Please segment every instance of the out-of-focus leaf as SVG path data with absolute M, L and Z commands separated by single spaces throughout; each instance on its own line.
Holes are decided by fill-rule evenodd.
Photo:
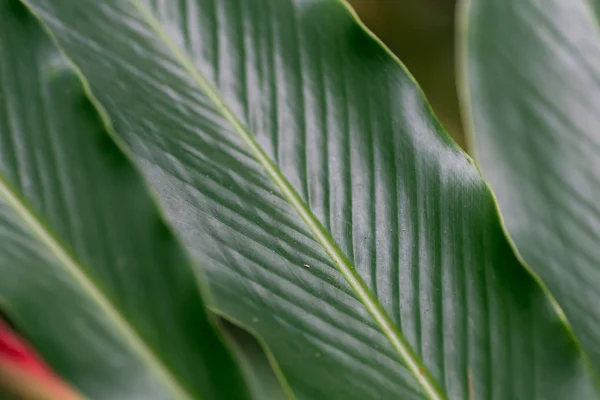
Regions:
M 91 399 L 243 399 L 247 397 L 238 367 L 214 330 L 203 305 L 194 275 L 184 251 L 162 219 L 140 176 L 107 133 L 107 128 L 87 96 L 81 81 L 30 12 L 17 0 L 0 0 L 0 304 L 56 372 L 67 379 Z
M 363 28 L 339 0 L 104 0 L 27 0 L 80 68 L 166 204 L 171 218 L 206 271 L 215 297 L 216 311 L 253 329 L 271 349 L 296 396 L 303 399 L 442 399 L 540 399 L 589 398 L 594 390 L 581 354 L 543 291 L 517 260 L 503 232 L 492 195 L 470 161 L 442 131 L 418 87 L 398 62 Z
M 470 5 L 466 11 L 465 82 L 468 86 L 469 107 L 473 118 L 477 159 L 497 195 L 507 228 L 524 259 L 539 275 L 559 302 L 596 370 L 600 371 L 600 37 L 599 22 L 590 0 L 505 0 L 470 0 Z

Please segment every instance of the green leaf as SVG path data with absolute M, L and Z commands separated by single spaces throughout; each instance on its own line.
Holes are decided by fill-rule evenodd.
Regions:
M 492 195 L 467 156 L 442 132 L 421 92 L 400 64 L 353 17 L 344 3 L 336 0 L 169 0 L 152 2 L 113 0 L 28 0 L 91 84 L 92 90 L 113 119 L 115 128 L 135 154 L 166 205 L 172 221 L 206 271 L 215 297 L 215 309 L 222 315 L 250 327 L 267 343 L 298 399 L 440 399 L 446 397 L 458 399 L 533 399 L 590 398 L 594 389 L 582 357 L 546 295 L 519 262 L 505 236 Z
M 477 140 L 474 148 L 483 171 L 497 194 L 508 230 L 524 259 L 540 276 L 560 304 L 595 369 L 600 372 L 600 234 L 600 131 L 600 29 L 590 0 L 552 0 L 541 3 L 531 0 L 510 0 L 499 2 L 488 0 L 472 0 L 465 15 L 468 26 L 466 35 L 465 76 Z
M 293 394 L 287 386 L 283 387 L 282 382 L 284 379 L 280 377 L 280 372 L 276 363 L 273 359 L 271 354 L 266 350 L 264 344 L 260 343 L 253 335 L 228 321 L 221 319 L 220 321 L 223 325 L 224 333 L 230 340 L 233 345 L 235 353 L 248 377 L 248 382 L 255 399 L 281 400 L 293 398 Z
M 416 0 L 402 0 L 398 1 L 382 0 L 348 0 L 364 22 L 402 61 L 418 81 L 435 113 L 447 133 L 465 150 L 466 147 L 456 89 L 455 46 L 455 0 L 430 1 Z
M 55 370 L 93 399 L 248 399 L 238 367 L 216 333 L 203 305 L 192 269 L 183 249 L 162 219 L 140 176 L 110 137 L 105 124 L 89 99 L 78 76 L 31 13 L 16 0 L 0 0 L 0 277 L 0 304 Z

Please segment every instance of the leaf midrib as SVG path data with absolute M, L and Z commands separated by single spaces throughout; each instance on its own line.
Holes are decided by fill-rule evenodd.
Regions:
M 0 175 L 0 194 L 37 237 L 58 260 L 60 265 L 67 271 L 95 303 L 122 336 L 141 357 L 166 384 L 172 393 L 178 398 L 184 400 L 194 400 L 193 396 L 189 395 L 169 370 L 153 352 L 136 331 L 115 307 L 94 281 L 86 273 L 83 267 L 68 253 L 59 240 L 54 237 L 51 232 L 36 216 L 29 208 L 25 201 L 18 196 L 6 181 L 4 176 Z
M 353 266 L 329 234 L 289 182 L 257 142 L 253 136 L 234 114 L 217 91 L 194 65 L 190 58 L 173 41 L 163 28 L 160 22 L 146 6 L 139 0 L 131 0 L 134 7 L 180 63 L 222 115 L 232 126 L 235 131 L 248 146 L 257 160 L 263 167 L 268 175 L 279 188 L 286 199 L 294 208 L 320 243 L 344 277 L 355 291 L 361 301 L 379 325 L 383 332 L 404 361 L 406 365 L 431 399 L 436 400 L 441 400 L 445 398 L 422 362 L 387 314 L 382 306 L 368 288 Z

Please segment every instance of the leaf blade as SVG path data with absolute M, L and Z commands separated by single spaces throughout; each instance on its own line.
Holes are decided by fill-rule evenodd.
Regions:
M 207 95 L 212 102 L 217 106 L 225 118 L 248 146 L 254 155 L 287 200 L 295 209 L 349 283 L 390 341 L 393 346 L 403 358 L 411 371 L 432 399 L 442 399 L 441 394 L 427 371 L 404 338 L 399 332 L 376 298 L 370 292 L 347 258 L 340 250 L 332 238 L 281 172 L 273 163 L 254 138 L 225 104 L 223 100 L 206 79 L 198 73 L 192 62 L 176 46 L 160 26 L 160 23 L 143 4 L 141 0 L 134 0 L 135 7 L 181 63 Z
M 501 8 L 490 2 L 474 0 L 464 9 L 470 32 L 464 35 L 464 85 L 470 99 L 466 105 L 471 113 L 474 127 L 477 131 L 475 147 L 484 173 L 497 194 L 507 227 L 524 259 L 543 280 L 562 308 L 573 327 L 574 332 L 596 371 L 600 368 L 600 355 L 597 338 L 597 326 L 600 316 L 593 305 L 597 296 L 599 271 L 594 262 L 600 255 L 593 241 L 598 237 L 597 222 L 597 158 L 594 152 L 598 138 L 594 131 L 598 68 L 596 62 L 600 53 L 600 32 L 591 1 L 566 2 L 550 1 L 543 10 L 533 2 L 508 3 Z M 502 49 L 496 49 L 486 44 L 502 35 L 504 42 Z M 495 78 L 483 80 L 484 74 Z
M 232 357 L 216 333 L 202 304 L 195 279 L 185 253 L 165 223 L 137 172 L 110 137 L 106 127 L 72 67 L 28 10 L 17 1 L 2 0 L 0 37 L 2 57 L 0 68 L 0 150 L 3 161 L 0 166 L 0 267 L 3 277 L 0 283 L 0 302 L 51 364 L 88 396 L 95 398 L 223 398 L 213 386 L 226 379 L 231 386 L 222 390 L 222 396 L 245 396 L 243 382 Z M 178 293 L 162 298 L 159 307 L 152 295 Z M 192 354 L 181 353 L 182 345 Z M 221 361 L 207 360 L 216 355 Z

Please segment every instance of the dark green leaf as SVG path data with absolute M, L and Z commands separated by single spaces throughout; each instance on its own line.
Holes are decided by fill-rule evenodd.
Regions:
M 264 347 L 253 335 L 228 321 L 221 319 L 225 334 L 230 340 L 241 364 L 248 377 L 248 382 L 255 399 L 281 400 L 293 398 L 293 394 L 287 386 L 283 386 L 284 382 L 280 377 L 280 372 L 276 363 L 268 352 Z
M 91 399 L 248 399 L 239 370 L 222 341 L 216 334 L 204 308 L 193 273 L 184 251 L 162 219 L 141 178 L 110 137 L 105 125 L 75 72 L 28 10 L 16 0 L 0 0 L 0 304 L 52 366 Z
M 333 0 L 171 0 L 148 2 L 135 0 L 27 0 L 78 65 L 168 207 L 170 217 L 208 273 L 219 313 L 253 328 L 269 346 L 297 396 L 303 399 L 416 399 L 424 397 L 466 399 L 551 399 L 591 397 L 593 388 L 582 357 L 546 295 L 518 261 L 504 235 L 493 198 L 470 161 L 441 130 L 417 86 L 396 60 L 358 24 L 342 1 Z
M 475 148 L 478 160 L 497 195 L 508 229 L 525 261 L 537 272 L 560 304 L 596 370 L 600 371 L 600 239 L 600 34 L 597 17 L 589 0 L 552 0 L 541 2 L 530 0 L 472 0 L 467 15 L 468 29 L 466 39 L 466 79 L 477 142 Z

